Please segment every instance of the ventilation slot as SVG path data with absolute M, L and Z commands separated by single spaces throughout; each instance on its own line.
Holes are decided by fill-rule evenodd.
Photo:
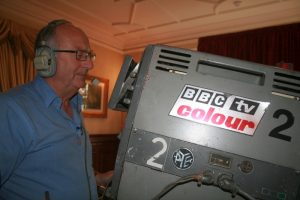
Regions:
M 272 84 L 273 89 L 272 94 L 288 98 L 297 99 L 295 100 L 300 100 L 300 77 L 298 76 L 291 75 L 278 72 L 275 72 L 275 76 L 273 80 L 273 86 Z
M 189 58 L 192 56 L 189 54 L 184 53 L 180 52 L 174 51 L 163 49 L 160 51 L 163 53 L 177 55 L 183 57 Z
M 176 67 L 184 69 L 188 69 L 188 66 L 179 64 L 173 62 L 169 62 L 158 60 L 158 62 L 156 63 L 163 65 L 172 67 Z
M 156 69 L 159 70 L 177 74 L 186 75 L 189 67 L 191 56 L 190 54 L 183 53 L 169 50 L 163 49 L 162 49 L 158 59 Z

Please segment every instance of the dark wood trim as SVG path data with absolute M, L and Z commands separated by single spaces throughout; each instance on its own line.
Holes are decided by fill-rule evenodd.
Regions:
M 95 135 L 90 135 L 90 139 L 92 144 L 93 164 L 94 170 L 98 171 L 99 172 L 104 172 L 115 169 L 114 168 L 115 160 L 116 159 L 118 147 L 119 143 L 118 134 L 99 134 Z

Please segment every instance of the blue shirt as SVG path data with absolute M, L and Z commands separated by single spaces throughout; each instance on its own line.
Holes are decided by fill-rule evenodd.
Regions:
M 73 118 L 70 118 L 61 108 L 62 101 L 45 81 L 42 77 L 37 76 L 35 80 L 29 83 L 11 90 L 6 93 L 0 95 L 0 196 L 0 200 L 45 200 L 48 193 L 50 200 L 96 200 L 97 196 L 96 183 L 92 167 L 92 161 L 91 144 L 88 136 L 82 127 L 82 123 L 80 115 L 81 96 L 77 94 L 71 100 L 71 104 L 73 111 Z

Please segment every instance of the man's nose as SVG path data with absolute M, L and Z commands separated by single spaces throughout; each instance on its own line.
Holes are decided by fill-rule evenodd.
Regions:
M 94 66 L 94 62 L 90 59 L 85 60 L 87 61 L 83 61 L 82 65 L 83 67 L 88 69 L 89 70 L 93 68 Z

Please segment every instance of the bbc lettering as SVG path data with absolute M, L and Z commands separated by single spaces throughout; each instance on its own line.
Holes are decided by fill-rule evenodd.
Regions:
M 228 99 L 229 95 L 224 93 L 208 90 L 197 88 L 186 86 L 181 96 L 182 99 L 184 99 L 213 106 L 223 108 Z M 245 99 L 238 97 L 234 97 L 234 98 L 229 108 L 231 110 L 247 114 L 254 115 L 259 106 L 259 104 L 260 103 Z

